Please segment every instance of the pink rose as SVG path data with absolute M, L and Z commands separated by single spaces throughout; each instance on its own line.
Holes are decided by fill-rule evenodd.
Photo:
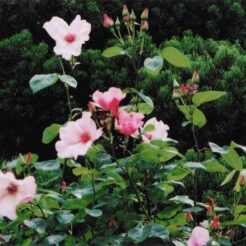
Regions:
M 201 227 L 197 226 L 193 229 L 193 230 L 188 241 L 187 245 L 190 246 L 202 246 L 206 245 L 206 244 L 209 240 L 209 234 L 208 230 L 205 229 Z
M 153 140 L 164 140 L 167 138 L 168 134 L 169 126 L 163 123 L 163 121 L 157 121 L 156 117 L 149 119 L 145 124 L 143 128 L 143 133 L 142 137 L 143 141 L 148 143 L 149 142 Z M 154 128 L 153 130 L 144 132 L 144 127 L 145 129 L 148 125 L 152 125 Z
M 99 90 L 95 91 L 92 97 L 95 103 L 97 103 L 99 107 L 106 111 L 111 111 L 112 115 L 117 116 L 118 114 L 118 110 L 120 102 L 120 101 L 126 97 L 126 94 L 122 93 L 123 92 L 119 89 L 114 87 L 111 87 L 108 91 L 104 92 L 100 92 Z
M 43 27 L 48 33 L 56 42 L 56 46 L 54 47 L 54 51 L 57 55 L 61 55 L 64 59 L 69 60 L 74 56 L 79 56 L 81 52 L 82 46 L 85 42 L 89 40 L 89 35 L 91 31 L 91 24 L 85 20 L 81 20 L 80 14 L 79 16 L 78 14 L 69 26 L 62 18 L 56 17 L 52 17 L 52 19 L 44 24 Z
M 16 212 L 16 208 L 19 204 L 28 202 L 35 196 L 36 192 L 36 185 L 34 177 L 30 176 L 25 178 L 22 180 L 17 180 L 14 175 L 13 173 L 9 172 L 5 173 L 5 174 L 0 171 L 0 214 L 1 216 L 5 216 L 12 220 L 16 218 L 17 216 Z
M 132 135 L 136 135 L 138 128 L 139 128 L 143 125 L 143 121 L 144 115 L 141 113 L 132 112 L 128 113 L 127 112 L 123 110 L 119 110 L 119 115 L 117 119 L 115 121 L 115 128 L 119 130 L 123 135 L 128 136 Z
M 61 140 L 57 142 L 55 146 L 58 153 L 58 157 L 63 158 L 72 158 L 77 159 L 78 155 L 84 156 L 94 141 L 99 138 L 102 134 L 102 130 L 97 128 L 96 124 L 91 118 L 91 112 L 83 112 L 82 118 L 75 121 L 70 122 L 65 126 L 60 128 L 60 138 Z

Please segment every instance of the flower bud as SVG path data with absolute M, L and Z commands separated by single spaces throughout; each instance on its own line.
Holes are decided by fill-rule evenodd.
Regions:
M 110 227 L 116 226 L 116 220 L 114 216 L 112 216 L 110 220 L 108 226 L 109 224 L 109 228 Z
M 192 215 L 190 211 L 187 211 L 186 214 L 186 221 L 188 222 L 193 221 L 193 219 Z
M 240 178 L 240 184 L 242 187 L 245 183 L 245 178 L 246 177 L 242 176 Z
M 207 210 L 207 214 L 208 216 L 211 215 L 212 209 L 210 205 L 208 205 Z
M 26 158 L 25 162 L 27 165 L 30 164 L 31 160 L 32 154 L 31 152 L 28 152 L 26 156 Z
M 173 88 L 172 97 L 173 99 L 181 97 L 180 96 L 180 95 L 176 88 Z
M 210 203 L 212 208 L 215 208 L 216 206 L 216 204 L 213 198 L 209 196 L 208 195 L 208 199 Z
M 174 79 L 173 84 L 173 88 L 179 88 L 180 86 L 180 84 L 178 83 L 176 79 Z
M 130 21 L 130 16 L 128 15 L 129 16 L 124 16 L 123 19 L 124 22 L 126 23 Z
M 181 93 L 183 96 L 186 95 L 186 89 L 183 83 L 182 85 L 181 83 L 180 87 Z
M 198 89 L 198 85 L 194 83 L 187 83 L 185 87 L 186 87 L 187 91 L 191 94 L 195 94 L 196 93 Z
M 131 21 L 135 21 L 136 20 L 136 16 L 133 10 L 132 10 L 130 15 L 130 19 Z
M 127 5 L 123 5 L 122 17 L 123 16 L 129 16 L 129 13 Z
M 63 180 L 61 183 L 61 191 L 63 194 L 67 186 L 67 183 Z
M 143 20 L 147 20 L 148 18 L 149 11 L 148 8 L 145 8 L 141 15 L 141 19 Z
M 198 82 L 199 80 L 199 75 L 197 70 L 196 69 L 193 73 L 192 80 L 192 82 Z
M 115 22 L 115 26 L 118 27 L 121 25 L 119 18 L 117 16 L 117 18 Z
M 103 25 L 105 28 L 109 28 L 114 26 L 114 21 L 106 14 L 103 15 L 104 20 L 103 21 Z
M 210 224 L 210 227 L 215 230 L 218 230 L 220 228 L 220 224 L 219 217 L 218 216 L 214 216 Z
M 142 30 L 140 31 L 145 31 L 149 30 L 149 25 L 147 20 L 144 20 L 142 24 L 141 25 L 140 29 Z
M 89 102 L 87 105 L 89 109 L 89 111 L 94 112 L 96 111 L 96 108 L 93 102 Z

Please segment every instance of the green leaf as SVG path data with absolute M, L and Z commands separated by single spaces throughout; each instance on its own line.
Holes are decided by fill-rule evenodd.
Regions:
M 87 214 L 93 217 L 98 217 L 102 216 L 102 210 L 98 209 L 93 209 L 91 210 L 87 208 L 85 208 L 85 210 L 86 214 Z
M 90 172 L 91 171 L 87 168 L 85 167 L 76 167 L 78 168 L 74 168 L 72 171 L 75 176 L 88 176 Z
M 54 245 L 59 246 L 59 242 L 60 244 L 66 237 L 67 236 L 56 235 L 52 235 L 47 237 L 46 237 L 44 241 L 43 245 Z
M 187 176 L 187 175 L 191 172 L 184 168 L 176 168 L 167 173 L 167 179 L 169 180 L 176 181 L 181 180 Z
M 231 147 L 238 148 L 239 148 L 244 151 L 245 154 L 246 152 L 246 146 L 240 145 L 232 141 L 231 143 Z
M 30 86 L 33 92 L 34 93 L 35 93 L 48 87 L 54 84 L 58 81 L 59 78 L 57 73 L 52 73 L 54 74 L 46 74 L 36 75 L 32 77 L 29 83 Z
M 177 49 L 172 47 L 167 47 L 161 51 L 161 56 L 171 64 L 177 67 L 187 68 L 191 68 L 191 62 L 189 58 Z
M 242 161 L 240 157 L 237 153 L 234 148 L 230 147 L 228 153 L 221 154 L 222 158 L 226 161 L 226 163 L 232 167 L 233 168 L 240 171 L 241 169 L 242 171 L 243 165 Z
M 225 146 L 221 147 L 214 143 L 210 142 L 209 141 L 209 145 L 212 151 L 212 152 L 217 153 L 224 154 L 229 152 L 229 147 Z
M 149 132 L 155 130 L 155 126 L 151 124 L 148 124 L 150 125 L 146 125 L 144 128 L 144 131 L 147 132 Z
M 39 162 L 35 163 L 35 168 L 38 170 L 48 171 L 52 171 L 56 170 L 60 168 L 60 163 L 56 160 L 49 160 L 47 161 Z
M 59 130 L 61 126 L 60 124 L 55 123 L 45 128 L 45 130 L 43 132 L 42 141 L 44 144 L 48 144 L 53 140 L 56 138 L 59 133 Z
M 138 103 L 137 108 L 138 108 L 138 112 L 140 112 L 147 115 L 151 113 L 152 113 L 152 112 L 154 108 L 154 107 L 146 103 Z
M 44 219 L 38 218 L 36 218 L 32 220 L 24 220 L 24 224 L 28 227 L 34 230 L 40 234 L 44 234 L 46 229 L 46 223 Z
M 198 92 L 192 97 L 192 101 L 196 106 L 200 106 L 201 104 L 215 100 L 227 94 L 225 93 L 227 92 L 221 91 L 206 91 L 202 92 Z
M 206 169 L 202 163 L 196 162 L 187 162 L 183 165 L 186 167 L 196 169 L 201 169 L 206 170 Z
M 163 240 L 168 240 L 169 238 L 169 232 L 167 228 L 165 226 L 158 224 L 150 223 L 152 224 L 148 224 L 144 227 L 150 227 L 149 238 L 159 238 Z
M 190 122 L 191 120 L 191 114 L 195 109 L 196 108 L 192 105 L 184 105 L 186 106 L 182 105 L 179 105 L 177 106 L 180 111 L 182 112 L 186 119 L 187 120 Z
M 59 75 L 59 79 L 64 83 L 71 87 L 76 88 L 78 83 L 77 83 L 76 79 L 71 76 L 67 75 Z
M 59 212 L 56 216 L 56 218 L 60 224 L 64 225 L 69 224 L 71 224 L 75 216 L 73 216 L 75 215 L 69 212 L 70 211 L 62 210 L 64 211 L 59 211 Z
M 159 74 L 159 73 L 161 70 L 163 66 L 163 58 L 160 56 L 156 56 L 152 58 L 146 58 L 144 62 L 144 70 L 151 75 L 155 76 L 155 75 Z
M 221 186 L 222 186 L 230 182 L 236 173 L 237 171 L 238 170 L 234 170 L 230 172 L 225 179 L 221 184 Z
M 186 196 L 176 196 L 168 200 L 173 201 L 184 204 L 188 204 L 192 206 L 194 206 L 194 201 L 188 198 L 190 197 Z
M 205 167 L 207 172 L 213 173 L 215 172 L 219 172 L 223 173 L 227 171 L 227 169 L 217 161 L 215 160 L 208 160 L 202 163 L 204 167 Z
M 111 47 L 106 49 L 105 49 L 102 54 L 102 56 L 109 58 L 120 55 L 124 53 L 123 49 L 119 47 Z
M 206 123 L 206 118 L 202 111 L 197 108 L 193 111 L 193 117 L 192 115 L 193 121 L 193 123 L 194 125 L 200 127 L 198 128 L 202 128 Z

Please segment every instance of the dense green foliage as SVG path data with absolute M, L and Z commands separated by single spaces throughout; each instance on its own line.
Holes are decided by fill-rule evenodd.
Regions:
M 33 44 L 31 35 L 28 31 L 24 31 L 19 34 L 13 36 L 0 42 L 1 67 L 7 67 L 1 70 L 1 78 L 2 88 L 0 96 L 2 101 L 0 107 L 2 118 L 3 132 L 1 136 L 2 141 L 1 153 L 10 156 L 20 151 L 24 151 L 41 149 L 47 153 L 47 147 L 41 147 L 40 137 L 42 133 L 41 125 L 49 125 L 52 121 L 53 112 L 59 112 L 58 124 L 62 121 L 62 113 L 66 110 L 64 89 L 58 86 L 54 87 L 52 92 L 41 92 L 40 96 L 46 100 L 37 99 L 31 95 L 31 91 L 27 86 L 32 73 L 45 73 L 53 71 L 60 72 L 59 61 L 56 57 L 49 58 L 47 45 L 43 43 L 37 45 Z M 173 46 L 190 55 L 193 62 L 193 68 L 198 69 L 200 77 L 200 89 L 224 90 L 229 92 L 227 96 L 218 103 L 202 106 L 208 118 L 208 123 L 199 136 L 201 145 L 207 141 L 217 139 L 217 143 L 227 143 L 231 139 L 241 143 L 245 142 L 245 135 L 241 134 L 246 125 L 243 115 L 245 115 L 245 100 L 246 88 L 245 84 L 246 72 L 246 59 L 245 50 L 237 43 L 233 45 L 226 41 L 215 41 L 211 39 L 204 39 L 187 32 L 183 39 L 175 38 L 165 41 L 160 45 L 160 49 L 167 46 Z M 78 60 L 81 64 L 73 71 L 73 75 L 79 83 L 77 91 L 72 91 L 74 105 L 85 107 L 91 93 L 95 89 L 103 89 L 113 86 L 124 88 L 131 86 L 136 86 L 154 99 L 156 106 L 157 117 L 171 125 L 170 137 L 180 139 L 180 146 L 185 147 L 183 141 L 190 133 L 186 128 L 179 130 L 182 119 L 171 97 L 172 84 L 174 77 L 181 83 L 190 77 L 190 72 L 183 70 L 178 70 L 165 62 L 164 69 L 157 77 L 146 76 L 141 72 L 139 81 L 136 85 L 132 84 L 136 74 L 129 68 L 133 65 L 124 57 L 118 57 L 110 59 L 103 58 L 101 50 L 84 50 Z M 159 51 L 148 36 L 145 42 L 146 50 L 144 57 L 157 55 Z M 59 100 L 54 103 L 54 96 Z M 49 106 L 49 112 L 45 109 Z M 18 129 L 14 126 L 18 124 Z

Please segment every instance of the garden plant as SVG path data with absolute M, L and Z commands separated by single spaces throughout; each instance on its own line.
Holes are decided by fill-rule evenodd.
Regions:
M 246 147 L 231 140 L 229 144 L 222 146 L 213 141 L 200 144 L 200 135 L 208 121 L 205 112 L 206 106 L 229 100 L 228 91 L 200 88 L 200 73 L 192 59 L 190 54 L 185 54 L 172 45 L 156 48 L 149 34 L 149 11 L 146 7 L 139 18 L 124 5 L 121 18 L 114 20 L 104 13 L 103 25 L 106 33 L 114 38 L 107 43 L 111 46 L 104 50 L 98 59 L 106 64 L 120 63 L 121 71 L 115 71 L 116 77 L 127 66 L 134 81 L 126 83 L 121 89 L 115 81 L 109 81 L 107 89 L 96 88 L 88 98 L 87 107 L 76 107 L 72 94 L 79 84 L 72 74 L 78 74 L 83 65 L 83 61 L 79 62 L 77 57 L 85 52 L 82 46 L 89 41 L 92 30 L 91 24 L 77 14 L 71 24 L 56 16 L 44 23 L 43 27 L 47 33 L 55 42 L 53 58 L 60 67 L 54 66 L 57 70 L 47 74 L 37 74 L 31 78 L 29 84 L 34 96 L 38 98 L 40 91 L 58 87 L 64 91 L 66 96 L 66 109 L 54 107 L 64 113 L 65 122 L 59 124 L 61 118 L 44 129 L 42 137 L 43 144 L 52 144 L 57 153 L 57 158 L 40 162 L 38 155 L 30 152 L 21 154 L 15 159 L 9 162 L 3 163 L 0 174 L 0 244 L 28 246 L 35 245 L 166 245 L 187 246 L 222 245 L 246 245 L 245 227 L 246 223 L 246 199 L 245 195 L 246 183 Z M 161 96 L 154 98 L 146 94 L 143 89 L 145 80 L 166 84 L 161 76 L 167 67 L 172 65 L 172 90 L 164 92 L 169 95 L 163 100 Z M 166 109 L 179 110 L 178 127 L 174 130 L 185 132 L 180 150 L 179 139 L 172 139 L 169 134 L 173 126 L 160 119 L 155 111 L 162 106 Z M 204 188 L 210 184 L 215 181 L 212 190 L 207 191 L 206 195 L 200 190 L 201 182 Z M 229 197 L 227 203 L 219 199 L 221 191 L 226 191 Z M 46 53 L 39 47 L 41 56 Z M 202 73 L 207 74 L 204 67 Z M 177 43 L 174 39 L 170 44 Z

